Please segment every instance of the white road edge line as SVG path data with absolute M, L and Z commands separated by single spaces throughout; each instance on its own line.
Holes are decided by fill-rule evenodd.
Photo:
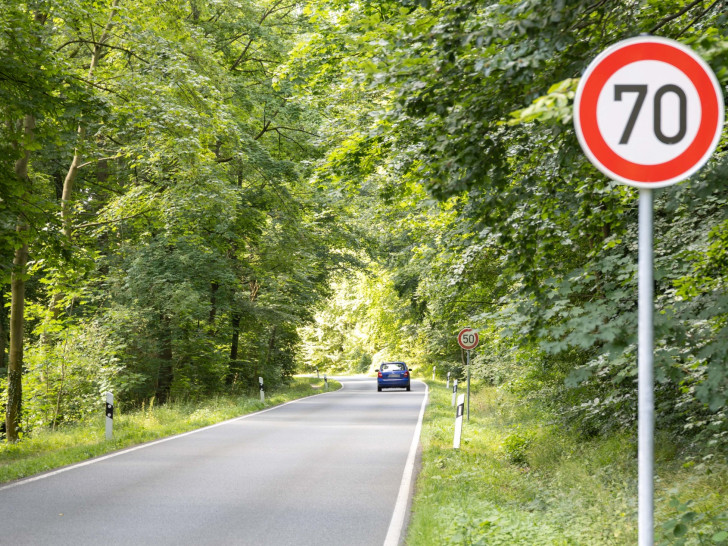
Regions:
M 319 396 L 335 393 L 344 389 L 344 383 L 340 381 L 342 386 L 341 389 L 317 394 L 289 401 L 279 405 L 252 413 L 230 419 L 211 425 L 183 433 L 171 436 L 114 452 L 107 455 L 101 456 L 67 466 L 59 469 L 16 481 L 0 487 L 0 492 L 16 487 L 50 477 L 78 468 L 90 465 L 128 453 L 180 438 L 248 418 L 278 409 L 290 404 L 296 403 Z
M 425 394 L 422 402 L 417 425 L 414 432 L 413 437 L 402 478 L 394 510 L 384 542 L 384 546 L 398 546 L 400 542 L 406 516 L 415 464 L 416 455 L 420 439 L 424 414 L 429 394 L 429 388 L 427 384 L 423 382 L 425 386 Z

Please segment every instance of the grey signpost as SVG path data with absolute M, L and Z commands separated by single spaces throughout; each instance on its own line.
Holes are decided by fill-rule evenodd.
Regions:
M 608 177 L 620 183 L 639 188 L 638 254 L 638 488 L 639 546 L 652 546 L 654 539 L 654 478 L 653 297 L 653 190 L 683 181 L 700 169 L 711 156 L 720 139 L 724 118 L 723 98 L 719 83 L 709 66 L 692 50 L 675 41 L 651 36 L 642 36 L 622 41 L 605 50 L 592 61 L 582 76 L 574 98 L 574 124 L 580 145 L 591 162 Z

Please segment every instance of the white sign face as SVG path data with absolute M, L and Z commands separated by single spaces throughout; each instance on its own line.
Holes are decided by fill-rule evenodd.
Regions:
M 458 342 L 462 349 L 467 350 L 473 349 L 478 346 L 479 342 L 479 337 L 477 332 L 471 328 L 464 328 L 459 332 L 458 337 Z
M 711 69 L 695 52 L 675 41 L 654 37 L 640 37 L 620 42 L 604 51 L 589 65 L 579 84 L 574 101 L 574 121 L 578 139 L 586 155 L 594 165 L 612 179 L 635 187 L 656 188 L 673 184 L 685 179 L 698 170 L 710 157 L 719 141 L 724 119 L 723 99 L 720 86 Z

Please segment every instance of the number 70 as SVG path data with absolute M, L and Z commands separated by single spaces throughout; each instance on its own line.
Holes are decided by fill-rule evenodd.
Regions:
M 668 144 L 675 144 L 680 142 L 685 136 L 687 128 L 687 97 L 682 88 L 673 84 L 666 84 L 659 88 L 654 96 L 653 123 L 654 134 L 661 143 Z M 624 93 L 637 93 L 637 98 L 621 138 L 618 144 L 628 144 L 629 140 L 646 97 L 648 89 L 648 85 L 637 84 L 633 85 L 614 85 L 615 96 L 615 101 L 621 101 Z M 679 104 L 678 115 L 679 119 L 678 130 L 674 136 L 666 136 L 662 130 L 662 98 L 669 93 L 673 93 L 677 96 Z

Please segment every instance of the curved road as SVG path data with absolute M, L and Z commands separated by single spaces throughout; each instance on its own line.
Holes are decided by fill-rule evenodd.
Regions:
M 189 433 L 145 445 L 0 487 L 0 544 L 104 544 L 363 545 L 398 544 L 405 515 L 419 424 L 426 400 L 426 385 L 414 381 L 410 393 L 399 390 L 376 392 L 375 379 L 339 378 L 344 389 L 308 398 Z

